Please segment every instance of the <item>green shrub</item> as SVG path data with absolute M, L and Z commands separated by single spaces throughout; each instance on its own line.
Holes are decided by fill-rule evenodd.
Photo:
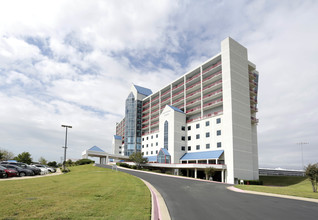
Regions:
M 263 182 L 259 180 L 244 180 L 244 185 L 263 185 Z
M 137 169 L 137 166 L 136 165 L 132 165 L 131 168 L 133 169 Z
M 115 164 L 122 167 L 131 168 L 131 167 L 129 164 L 125 163 L 117 162 L 119 163 L 117 163 Z
M 76 161 L 75 164 L 78 165 L 82 165 L 94 163 L 94 161 L 89 159 L 83 159 Z

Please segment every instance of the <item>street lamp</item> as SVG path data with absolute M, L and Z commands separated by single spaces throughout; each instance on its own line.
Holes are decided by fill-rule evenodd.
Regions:
M 67 142 L 67 134 L 68 128 L 72 128 L 72 126 L 66 125 L 61 125 L 61 126 L 66 128 L 65 142 L 65 146 L 61 148 L 64 148 L 64 159 L 63 166 L 63 170 L 65 170 L 66 156 Z
M 296 143 L 301 146 L 301 150 L 302 162 L 302 169 L 304 169 L 304 165 L 303 156 L 303 147 L 302 146 L 306 144 L 310 144 L 307 142 L 298 142 L 300 143 Z

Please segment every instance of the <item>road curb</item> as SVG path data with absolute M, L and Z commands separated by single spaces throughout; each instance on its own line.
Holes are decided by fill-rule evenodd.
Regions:
M 233 186 L 229 186 L 231 187 L 227 187 L 227 189 L 235 192 L 251 194 L 267 196 L 274 197 L 290 199 L 297 200 L 305 201 L 309 202 L 318 203 L 318 199 L 316 199 L 300 197 L 285 195 L 276 194 L 272 193 L 268 193 L 253 191 L 248 190 L 244 190 L 237 188 Z

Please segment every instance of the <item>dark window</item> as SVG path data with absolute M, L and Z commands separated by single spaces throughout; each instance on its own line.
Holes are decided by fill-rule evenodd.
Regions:
M 146 139 L 148 140 L 148 136 Z
M 156 134 L 156 138 L 158 138 L 158 134 Z
M 153 135 L 152 134 L 151 139 L 153 139 Z
M 210 144 L 206 144 L 206 149 L 210 149 Z
M 221 118 L 217 118 L 216 121 L 217 124 L 221 123 Z
M 191 136 L 188 136 L 188 141 L 192 140 L 191 139 Z
M 185 131 L 185 126 L 182 126 L 181 129 L 183 131 Z
M 144 138 L 142 138 L 142 141 L 144 141 Z
M 210 137 L 210 133 L 208 132 L 206 132 L 206 137 Z
M 208 121 L 206 121 L 206 126 L 209 126 L 210 124 L 210 122 Z
M 142 145 L 142 148 L 144 148 L 144 145 Z
M 121 151 L 119 151 L 119 154 L 121 154 Z
M 191 151 L 191 146 L 188 146 L 188 151 Z
M 196 150 L 200 150 L 200 145 L 196 145 Z
M 196 124 L 196 127 L 197 129 L 200 128 L 200 124 Z
M 221 135 L 221 130 L 217 130 L 217 136 Z
M 148 147 L 148 144 L 145 146 Z
M 197 134 L 196 137 L 196 139 L 200 139 L 200 134 Z
M 151 143 L 151 147 L 153 147 L 153 143 Z
M 142 155 L 144 155 L 144 152 L 142 152 Z
M 221 142 L 218 142 L 217 144 L 217 148 L 221 148 Z
M 153 154 L 153 151 L 151 151 L 151 154 Z
M 188 126 L 188 130 L 191 130 L 191 126 Z
M 156 150 L 156 154 L 158 154 L 158 150 Z
M 181 149 L 183 151 L 185 151 L 185 146 L 182 146 Z
M 123 147 L 119 146 L 119 150 L 120 149 Z
M 148 155 L 148 151 L 147 150 L 146 155 Z
M 165 121 L 164 124 L 164 148 L 168 150 L 168 121 Z
M 156 146 L 158 146 L 158 142 L 156 142 Z
M 181 139 L 183 141 L 185 141 L 185 136 L 182 136 Z

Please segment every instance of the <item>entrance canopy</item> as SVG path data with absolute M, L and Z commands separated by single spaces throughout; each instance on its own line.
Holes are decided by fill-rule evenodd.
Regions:
M 103 164 L 108 164 L 109 159 L 126 159 L 130 158 L 127 156 L 112 154 L 108 153 L 104 151 L 100 148 L 96 146 L 94 146 L 89 149 L 82 152 L 82 158 L 95 157 L 99 157 L 100 159 L 100 163 Z
M 186 153 L 180 158 L 181 162 L 183 160 L 204 160 L 215 159 L 219 159 L 219 157 L 223 154 L 224 150 L 217 150 L 215 151 L 210 151 L 196 152 Z

